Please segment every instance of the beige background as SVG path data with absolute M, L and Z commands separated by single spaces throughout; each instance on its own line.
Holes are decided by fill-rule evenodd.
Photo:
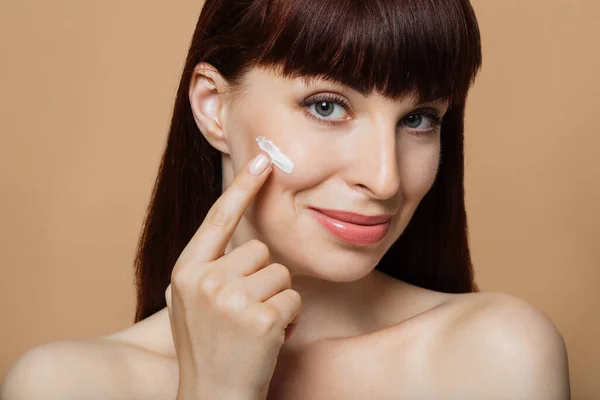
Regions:
M 164 1 L 0 0 L 0 313 L 0 377 L 28 349 L 49 341 L 97 336 L 121 329 L 132 323 L 134 306 L 132 263 L 135 245 L 165 139 L 180 71 L 201 5 L 200 1 Z M 569 353 L 573 399 L 600 399 L 600 381 L 596 376 L 600 367 L 600 207 L 600 128 L 600 51 L 600 3 L 596 0 L 473 0 L 483 37 L 484 66 L 468 99 L 466 137 L 466 189 L 472 251 L 479 284 L 484 291 L 503 291 L 522 297 L 549 315 L 565 338 Z

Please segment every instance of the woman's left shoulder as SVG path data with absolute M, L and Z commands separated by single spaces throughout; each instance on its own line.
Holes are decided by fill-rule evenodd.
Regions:
M 436 338 L 434 351 L 436 375 L 445 379 L 442 387 L 453 386 L 454 390 L 460 385 L 464 390 L 465 398 L 473 398 L 475 389 L 484 398 L 502 393 L 505 398 L 534 399 L 569 399 L 568 361 L 565 342 L 561 334 L 548 315 L 528 302 L 514 295 L 498 292 L 478 292 L 453 296 L 447 305 L 453 311 Z
M 562 336 L 549 316 L 535 306 L 523 299 L 507 293 L 497 292 L 478 292 L 457 295 L 453 295 L 449 301 L 453 307 L 452 318 L 449 319 L 445 337 L 450 339 L 454 336 L 461 337 L 465 334 L 471 334 L 482 339 L 502 339 L 505 345 L 513 344 L 517 345 L 556 344 L 565 345 Z

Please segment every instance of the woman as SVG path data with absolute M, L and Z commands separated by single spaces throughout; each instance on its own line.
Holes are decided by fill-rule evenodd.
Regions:
M 182 399 L 569 399 L 567 357 L 563 340 L 548 317 L 522 300 L 502 293 L 480 293 L 474 281 L 468 248 L 463 183 L 463 123 L 467 93 L 481 65 L 480 37 L 476 18 L 468 0 L 425 1 L 345 0 L 265 1 L 206 0 L 194 34 L 179 87 L 170 132 L 136 258 L 138 298 L 135 324 L 122 331 L 90 341 L 54 343 L 36 348 L 21 358 L 6 378 L 3 399 L 77 399 L 81 398 Z M 259 136 L 271 142 L 294 164 L 290 171 L 273 164 L 256 142 Z

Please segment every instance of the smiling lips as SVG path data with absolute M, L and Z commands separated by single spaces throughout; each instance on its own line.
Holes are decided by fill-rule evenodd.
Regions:
M 336 210 L 310 208 L 312 216 L 331 233 L 347 242 L 355 244 L 372 244 L 381 240 L 386 234 L 389 228 L 392 214 L 385 214 L 374 216 L 368 216 Z

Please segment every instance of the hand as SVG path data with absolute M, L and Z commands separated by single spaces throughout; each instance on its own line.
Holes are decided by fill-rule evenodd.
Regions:
M 270 254 L 267 245 L 255 239 L 248 241 L 224 255 L 228 242 L 251 201 L 267 179 L 273 167 L 268 157 L 267 170 L 255 176 L 249 172 L 249 162 L 212 206 L 203 222 L 179 257 L 172 271 L 171 282 L 165 293 L 173 338 L 179 366 L 179 386 L 178 399 L 208 397 L 222 393 L 240 394 L 239 398 L 265 399 L 281 347 L 293 333 L 302 307 L 300 295 L 292 289 L 290 272 L 285 266 L 276 263 L 270 264 Z

